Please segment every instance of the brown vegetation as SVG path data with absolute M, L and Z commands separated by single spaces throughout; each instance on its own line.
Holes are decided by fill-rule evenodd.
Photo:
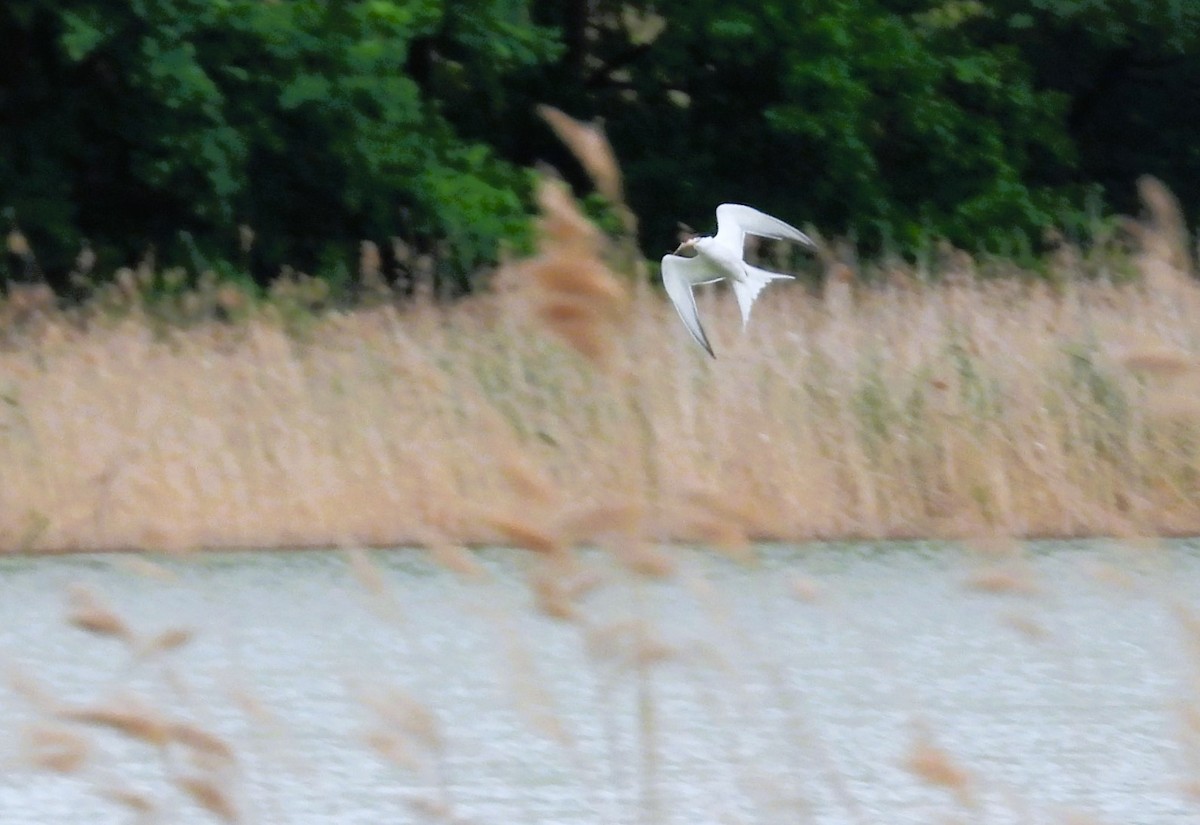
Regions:
M 30 341 L 0 353 L 0 462 L 5 468 L 0 546 L 11 551 L 421 542 L 430 532 L 458 542 L 512 541 L 530 515 L 529 491 L 511 481 L 513 456 L 548 480 L 558 499 L 577 508 L 634 508 L 644 514 L 640 530 L 658 539 L 711 539 L 717 514 L 694 506 L 698 496 L 727 504 L 750 536 L 792 539 L 965 534 L 984 529 L 1013 535 L 1162 534 L 1200 531 L 1200 368 L 1200 339 L 1192 328 L 1200 303 L 1200 288 L 1182 277 L 1168 288 L 1073 282 L 1059 288 L 1010 281 L 860 290 L 842 311 L 798 288 L 775 288 L 743 338 L 724 295 L 700 296 L 724 352 L 714 364 L 700 358 L 660 295 L 635 289 L 621 337 L 599 338 L 578 318 L 555 320 L 583 348 L 615 347 L 616 378 L 603 377 L 532 322 L 520 295 L 489 294 L 452 307 L 377 308 L 321 317 L 305 342 L 265 316 L 230 325 L 213 321 L 160 334 L 138 313 L 82 330 L 61 317 L 47 318 Z
M 542 239 L 538 255 L 498 271 L 491 291 L 450 306 L 428 302 L 312 313 L 302 307 L 325 296 L 320 284 L 300 277 L 282 281 L 263 304 L 211 277 L 173 303 L 183 321 L 168 324 L 145 304 L 140 286 L 171 277 L 126 270 L 88 305 L 70 312 L 8 300 L 0 356 L 0 548 L 16 551 L 514 542 L 544 552 L 617 535 L 628 549 L 640 539 L 712 542 L 738 552 L 745 540 L 968 535 L 1148 535 L 1200 533 L 1200 337 L 1194 329 L 1200 298 L 1177 206 L 1160 184 L 1141 184 L 1149 215 L 1124 227 L 1139 251 L 1122 255 L 1112 241 L 1085 252 L 1060 246 L 1046 277 L 984 277 L 1000 267 L 947 248 L 930 267 L 897 262 L 864 267 L 826 249 L 820 259 L 838 272 L 817 296 L 800 285 L 774 286 L 742 335 L 731 300 L 714 290 L 698 296 L 723 356 L 711 364 L 691 343 L 664 299 L 642 279 L 628 276 L 633 218 L 619 240 L 606 239 L 581 215 L 565 187 L 548 181 L 541 189 Z M 552 123 L 589 153 L 607 190 L 621 192 L 601 134 L 568 120 Z

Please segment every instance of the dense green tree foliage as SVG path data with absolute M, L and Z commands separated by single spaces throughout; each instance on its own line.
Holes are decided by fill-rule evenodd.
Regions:
M 628 5 L 613 3 L 608 26 L 597 26 L 587 42 L 587 54 L 570 66 L 577 74 L 554 80 L 558 90 L 575 86 L 578 106 L 602 115 L 629 171 L 635 209 L 657 221 L 648 229 L 661 236 L 674 216 L 707 227 L 715 202 L 742 199 L 797 221 L 809 218 L 834 231 L 855 231 L 866 241 L 890 237 L 906 246 L 931 229 L 972 247 L 1012 231 L 1051 222 L 1066 203 L 1065 193 L 1041 182 L 1071 165 L 1073 152 L 1062 128 L 1066 99 L 1034 87 L 1031 71 L 1013 48 L 973 44 L 960 28 L 971 12 L 956 6 L 862 0 L 793 0 L 768 4 L 720 0 L 667 0 L 656 4 L 662 31 L 656 31 L 647 12 L 632 14 Z
M 1200 3 L 1189 0 L 991 0 L 963 26 L 971 41 L 991 48 L 1000 43 L 1015 50 L 1031 69 L 1038 88 L 1059 93 L 1067 101 L 1065 130 L 1080 156 L 1072 179 L 1102 185 L 1115 207 L 1135 209 L 1134 182 L 1139 175 L 1150 173 L 1167 182 L 1181 197 L 1194 217 L 1200 202 Z
M 496 157 L 483 142 L 461 140 L 422 88 L 430 53 L 462 54 L 461 70 L 475 82 L 495 84 L 505 72 L 554 57 L 557 46 L 552 33 L 531 25 L 521 3 L 495 0 L 458 4 L 429 0 L 330 3 L 323 0 L 133 0 L 127 3 L 86 0 L 56 3 L 10 0 L 0 8 L 0 204 L 11 206 L 49 269 L 62 264 L 82 233 L 126 254 L 138 254 L 149 243 L 170 247 L 185 230 L 207 251 L 233 250 L 237 224 L 251 226 L 265 257 L 306 267 L 324 264 L 333 244 L 402 232 L 445 238 L 459 268 L 467 270 L 494 254 L 498 239 L 521 233 L 528 173 Z
M 359 239 L 394 236 L 442 250 L 443 271 L 469 272 L 526 233 L 531 168 L 545 159 L 583 185 L 579 169 L 534 112 L 547 102 L 581 118 L 602 117 L 624 167 L 629 200 L 642 219 L 644 247 L 653 256 L 672 243 L 677 219 L 707 229 L 719 201 L 744 200 L 792 220 L 905 248 L 934 233 L 973 249 L 1064 219 L 1100 184 L 1122 208 L 1138 173 L 1156 173 L 1193 205 L 1200 201 L 1200 4 L 1176 0 L 479 0 L 129 0 L 7 1 L 0 12 L 0 198 L 32 243 L 46 272 L 64 272 L 85 236 L 110 266 L 155 248 L 160 256 L 190 264 L 196 256 L 253 264 L 264 278 L 284 263 L 328 273 L 353 260 Z M 255 232 L 254 260 L 239 261 L 238 225 Z

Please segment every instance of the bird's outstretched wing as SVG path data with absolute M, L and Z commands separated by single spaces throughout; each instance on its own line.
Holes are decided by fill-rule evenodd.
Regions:
M 692 289 L 694 285 L 720 280 L 723 276 L 702 258 L 688 258 L 671 254 L 663 256 L 661 267 L 663 282 L 667 293 L 685 326 L 695 340 L 715 359 L 715 355 L 700 322 Z
M 741 255 L 743 251 L 744 235 L 749 234 L 772 239 L 794 241 L 815 248 L 814 242 L 804 233 L 787 223 L 746 205 L 726 203 L 717 207 L 716 211 L 718 230 L 714 237 L 718 242 Z

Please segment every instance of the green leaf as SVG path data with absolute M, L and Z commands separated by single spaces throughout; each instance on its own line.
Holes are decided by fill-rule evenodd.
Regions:
M 84 59 L 103 43 L 107 36 L 106 32 L 94 21 L 86 19 L 82 15 L 69 11 L 63 11 L 62 16 L 64 30 L 60 37 L 60 42 L 69 59 L 74 62 L 80 62 Z
M 283 87 L 279 95 L 279 104 L 285 110 L 291 110 L 312 102 L 324 103 L 330 99 L 331 82 L 323 76 L 314 74 L 301 74 L 293 79 Z

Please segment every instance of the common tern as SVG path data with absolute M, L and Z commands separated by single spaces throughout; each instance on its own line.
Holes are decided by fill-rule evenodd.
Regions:
M 752 266 L 744 261 L 744 239 L 747 234 L 773 239 L 794 241 L 812 247 L 816 246 L 807 235 L 785 222 L 745 205 L 727 203 L 716 207 L 717 233 L 713 236 L 696 237 L 683 241 L 674 253 L 665 255 L 662 260 L 661 271 L 666 291 L 687 329 L 693 337 L 711 356 L 716 358 L 699 319 L 693 291 L 694 286 L 726 279 L 731 283 L 740 307 L 744 326 L 748 323 L 751 308 L 757 296 L 769 281 L 795 277 Z M 695 256 L 685 257 L 678 253 L 692 250 Z

